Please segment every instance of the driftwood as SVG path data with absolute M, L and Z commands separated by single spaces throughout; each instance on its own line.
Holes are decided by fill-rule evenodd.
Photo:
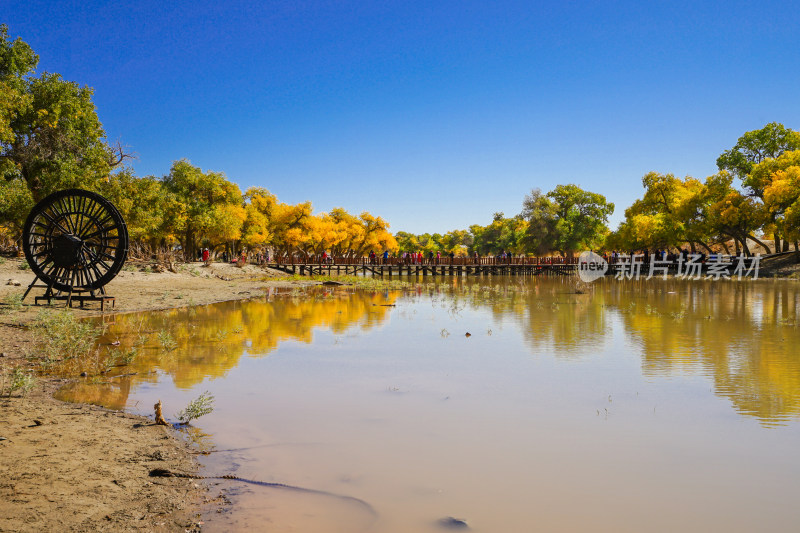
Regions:
M 155 423 L 158 425 L 169 425 L 163 417 L 162 412 L 162 403 L 160 399 L 154 406 L 155 412 Z

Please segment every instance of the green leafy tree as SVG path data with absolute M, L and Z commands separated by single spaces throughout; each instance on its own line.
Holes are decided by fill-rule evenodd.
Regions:
M 406 252 L 416 250 L 419 248 L 419 242 L 417 236 L 413 234 L 401 231 L 400 231 L 395 234 L 395 238 L 399 247 L 400 251 Z
M 108 181 L 101 183 L 100 193 L 107 197 L 118 209 L 126 222 L 131 241 L 145 245 L 152 253 L 157 247 L 169 245 L 177 241 L 176 237 L 170 224 L 171 218 L 170 213 L 181 209 L 177 201 L 171 193 L 167 191 L 162 180 L 151 176 L 140 178 L 134 175 L 132 169 L 126 169 L 110 176 Z
M 746 182 L 754 166 L 769 158 L 776 158 L 786 151 L 800 149 L 800 132 L 792 130 L 779 123 L 772 122 L 757 130 L 749 131 L 740 137 L 735 145 L 721 154 L 716 162 L 719 169 L 727 171 Z M 763 191 L 759 189 L 757 185 L 745 183 L 745 185 L 752 188 L 755 195 L 761 197 Z
M 57 74 L 45 72 L 38 76 L 32 75 L 39 59 L 22 40 L 9 41 L 6 26 L 0 26 L 0 83 L 3 89 L 0 99 L 0 167 L 5 180 L 22 180 L 30 190 L 35 202 L 52 192 L 69 187 L 79 187 L 96 190 L 100 181 L 106 179 L 109 173 L 127 157 L 119 146 L 114 150 L 106 143 L 105 134 L 92 101 L 93 89 L 63 79 Z
M 11 124 L 15 117 L 29 106 L 32 99 L 26 90 L 26 77 L 35 70 L 39 59 L 27 43 L 18 38 L 13 41 L 9 40 L 7 25 L 3 24 L 0 28 L 0 143 L 10 143 L 15 139 L 15 134 Z M 9 161 L 4 159 L 3 163 L 7 166 L 3 169 L 5 174 L 11 170 Z
M 572 257 L 576 251 L 583 249 L 592 249 L 600 247 L 606 234 L 608 233 L 607 222 L 614 209 L 614 204 L 608 202 L 603 195 L 583 190 L 577 184 L 557 185 L 547 196 L 553 203 L 556 222 L 556 234 L 555 245 L 557 249 L 565 253 L 568 257 Z
M 522 239 L 522 243 L 526 251 L 537 256 L 543 256 L 549 254 L 555 250 L 558 241 L 556 207 L 555 203 L 537 188 L 525 197 L 521 214 L 522 218 L 526 220 L 528 224 L 525 234 Z
M 528 224 L 520 215 L 510 218 L 506 218 L 503 212 L 498 212 L 493 215 L 493 221 L 485 227 L 474 225 L 470 227 L 470 231 L 472 243 L 471 248 L 466 248 L 471 252 L 477 251 L 480 255 L 495 255 L 503 252 L 524 253 L 524 240 Z
M 473 241 L 471 233 L 466 230 L 452 230 L 443 235 L 439 240 L 440 247 L 439 251 L 448 254 L 452 252 L 456 255 L 466 255 L 473 245 Z

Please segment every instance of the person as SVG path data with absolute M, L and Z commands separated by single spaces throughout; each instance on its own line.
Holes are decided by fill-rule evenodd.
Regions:
M 209 250 L 208 248 L 204 248 L 202 251 L 202 259 L 203 263 L 207 266 L 209 263 L 209 259 L 210 255 Z
M 324 250 L 322 254 L 322 263 L 325 264 L 327 263 L 328 255 L 327 256 L 327 251 Z
M 383 254 L 383 263 L 386 264 L 388 263 L 389 254 L 388 250 L 385 250 Z

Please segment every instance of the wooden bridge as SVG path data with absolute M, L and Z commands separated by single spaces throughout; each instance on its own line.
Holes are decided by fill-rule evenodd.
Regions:
M 545 261 L 534 258 L 511 258 L 507 259 L 491 258 L 458 258 L 416 262 L 393 258 L 385 260 L 379 258 L 374 260 L 362 259 L 311 263 L 294 261 L 290 259 L 267 264 L 268 266 L 290 274 L 309 275 L 369 275 L 382 277 L 403 276 L 464 276 L 487 275 L 525 275 L 534 276 L 543 274 L 560 275 L 569 275 L 577 272 L 577 260 L 567 261 Z

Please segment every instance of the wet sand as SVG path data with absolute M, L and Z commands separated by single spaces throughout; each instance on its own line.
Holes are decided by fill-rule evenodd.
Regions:
M 58 388 L 75 377 L 58 378 L 40 377 L 31 391 L 23 397 L 18 392 L 0 399 L 0 514 L 0 531 L 195 531 L 201 528 L 200 513 L 210 505 L 220 505 L 219 501 L 209 501 L 205 485 L 191 478 L 152 478 L 147 475 L 154 467 L 189 473 L 197 471 L 192 447 L 179 438 L 173 429 L 157 425 L 150 419 L 93 406 L 60 402 L 51 396 Z M 232 265 L 215 264 L 208 268 L 199 263 L 180 265 L 177 272 L 154 273 L 148 264 L 128 263 L 125 270 L 106 287 L 107 293 L 116 297 L 113 313 L 165 309 L 258 296 L 269 286 L 304 283 L 284 281 L 275 273 L 251 266 L 240 269 Z M 0 372 L 7 374 L 15 367 L 34 368 L 25 355 L 33 355 L 34 337 L 25 326 L 33 320 L 40 308 L 33 305 L 33 297 L 44 289 L 33 289 L 21 309 L 10 311 L 7 306 L 0 306 Z M 22 259 L 5 259 L 0 266 L 0 302 L 10 295 L 23 293 L 34 277 L 29 269 L 21 269 Z M 98 303 L 87 303 L 86 309 L 74 308 L 79 316 L 101 315 Z M 61 309 L 65 303 L 59 302 L 53 306 Z M 9 279 L 20 283 L 8 285 Z

